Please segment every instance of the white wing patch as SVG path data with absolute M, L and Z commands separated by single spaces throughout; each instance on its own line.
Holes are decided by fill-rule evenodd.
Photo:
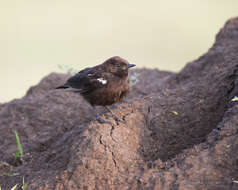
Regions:
M 106 80 L 102 78 L 98 78 L 97 80 L 104 85 L 107 84 L 107 80 Z

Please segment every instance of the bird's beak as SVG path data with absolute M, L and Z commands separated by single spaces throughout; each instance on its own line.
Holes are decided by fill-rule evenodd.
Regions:
M 136 66 L 135 64 L 128 64 L 128 68 L 130 68 Z

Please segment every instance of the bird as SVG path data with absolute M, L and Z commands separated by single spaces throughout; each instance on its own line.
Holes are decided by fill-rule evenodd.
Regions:
M 113 56 L 102 63 L 102 64 L 91 67 L 86 68 L 80 71 L 73 76 L 68 79 L 64 84 L 55 89 L 73 89 L 73 91 L 80 94 L 93 108 L 96 113 L 96 118 L 99 122 L 104 123 L 108 122 L 100 117 L 98 113 L 95 110 L 95 106 L 104 106 L 111 113 L 115 120 L 122 121 L 119 117 L 110 110 L 109 106 L 115 103 L 120 102 L 125 98 L 129 91 L 130 87 L 128 75 L 129 69 L 137 65 L 131 64 L 126 60 L 118 56 Z

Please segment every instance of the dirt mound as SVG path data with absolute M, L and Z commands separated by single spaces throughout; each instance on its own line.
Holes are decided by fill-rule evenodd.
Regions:
M 37 86 L 30 88 L 25 97 L 0 105 L 0 183 L 3 189 L 9 189 L 16 184 L 21 184 L 23 176 L 28 189 L 50 190 L 77 189 L 126 189 L 199 190 L 204 189 L 211 190 L 238 189 L 238 104 L 230 99 L 238 94 L 238 18 L 229 20 L 216 37 L 216 42 L 208 52 L 195 61 L 190 63 L 179 73 L 162 72 L 158 70 L 140 69 L 132 71 L 137 75 L 139 82 L 131 88 L 131 93 L 123 103 L 112 106 L 114 112 L 124 120 L 125 124 L 116 122 L 103 108 L 99 109 L 102 116 L 112 121 L 113 125 L 98 123 L 89 105 L 77 94 L 55 90 L 53 88 L 64 82 L 69 75 L 52 74 L 44 78 Z M 16 162 L 13 155 L 17 149 L 13 130 L 17 130 L 20 136 L 24 152 L 23 161 Z

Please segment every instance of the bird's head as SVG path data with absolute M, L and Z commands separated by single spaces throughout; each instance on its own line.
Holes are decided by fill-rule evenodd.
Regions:
M 113 75 L 124 76 L 128 76 L 128 72 L 129 68 L 131 68 L 135 66 L 134 64 L 128 64 L 130 63 L 126 60 L 118 56 L 113 56 L 115 57 L 112 57 L 105 61 L 103 64 L 106 71 L 115 74 Z

